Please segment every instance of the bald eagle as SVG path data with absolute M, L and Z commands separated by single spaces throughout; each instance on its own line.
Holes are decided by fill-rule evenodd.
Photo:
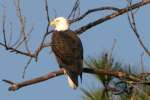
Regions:
M 54 27 L 55 29 L 52 36 L 52 42 L 51 40 L 52 47 L 52 51 L 53 51 L 55 55 L 60 68 L 62 68 L 64 69 L 64 73 L 67 75 L 68 79 L 69 86 L 74 89 L 76 89 L 78 86 L 78 76 L 80 76 L 82 82 L 82 77 L 83 59 L 83 48 L 82 43 L 80 39 L 75 32 L 69 29 L 69 21 L 66 19 L 62 17 L 57 17 L 59 18 L 56 18 L 50 22 L 50 25 Z

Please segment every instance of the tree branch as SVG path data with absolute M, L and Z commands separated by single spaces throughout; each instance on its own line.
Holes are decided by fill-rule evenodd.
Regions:
M 147 80 L 147 81 L 144 80 L 142 76 L 141 78 L 141 74 L 143 74 L 142 72 L 139 76 L 129 75 L 128 73 L 120 71 L 109 70 L 99 69 L 100 70 L 88 68 L 84 68 L 83 71 L 85 73 L 100 75 L 105 75 L 117 77 L 117 78 L 131 81 L 134 85 L 136 83 L 148 85 L 150 86 L 150 81 Z M 7 80 L 4 79 L 3 81 L 11 85 L 9 88 L 9 91 L 15 91 L 23 87 L 35 84 L 36 83 L 42 82 L 55 77 L 59 76 L 64 74 L 64 70 L 62 67 L 62 69 L 55 71 L 49 73 L 40 77 L 35 78 L 30 80 L 22 81 L 24 82 L 17 83 Z
M 48 80 L 49 79 L 53 78 L 57 76 L 63 75 L 64 74 L 64 70 L 63 69 L 59 69 L 61 70 L 51 72 L 46 75 L 44 75 L 40 77 L 39 77 L 29 80 L 18 83 L 10 82 L 12 81 L 6 80 L 4 79 L 3 81 L 11 85 L 9 88 L 9 91 L 15 91 L 21 88 L 29 85 L 33 85 L 33 84 Z
M 103 7 L 92 9 L 89 10 L 79 17 L 70 21 L 70 23 L 73 23 L 81 20 L 91 13 L 93 13 L 99 11 L 106 10 L 110 10 L 119 11 L 120 9 L 115 7 L 111 7 L 107 6 L 109 7 Z
M 146 46 L 144 44 L 140 36 L 137 28 L 134 14 L 132 10 L 129 12 L 128 13 L 128 18 L 130 26 L 134 33 L 140 45 L 144 50 L 147 55 L 150 56 L 150 52 Z M 131 3 L 129 3 L 129 6 L 131 6 Z
M 91 22 L 88 24 L 86 24 L 86 25 L 79 28 L 74 31 L 78 34 L 81 34 L 91 28 L 99 24 L 109 20 L 117 17 L 123 14 L 128 12 L 129 11 L 133 10 L 137 8 L 142 7 L 142 6 L 150 3 L 150 0 L 144 0 L 140 2 L 134 4 L 129 7 L 123 8 L 119 10 L 118 11 L 104 17 L 96 20 L 96 21 Z
M 12 47 L 7 46 L 7 49 L 6 46 L 6 45 L 1 42 L 0 41 L 0 45 L 6 48 L 7 50 L 11 52 L 15 52 L 17 54 L 25 55 L 26 56 L 33 57 L 34 59 L 35 55 L 30 53 L 18 50 Z

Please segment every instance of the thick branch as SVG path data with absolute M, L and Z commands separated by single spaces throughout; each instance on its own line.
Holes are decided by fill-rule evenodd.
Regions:
M 115 71 L 109 70 L 111 71 L 102 69 L 97 70 L 97 69 L 84 68 L 83 71 L 85 73 L 94 74 L 101 75 L 105 75 L 117 77 L 117 78 L 131 81 L 134 83 L 138 83 L 148 85 L 150 85 L 150 81 L 141 81 L 144 80 L 140 77 L 135 76 L 127 74 L 127 73 L 119 71 Z M 9 88 L 10 91 L 15 91 L 23 87 L 35 84 L 36 83 L 37 83 L 48 80 L 49 79 L 59 76 L 64 74 L 64 69 L 62 69 L 55 71 L 51 72 L 46 75 L 39 77 L 29 80 L 24 81 L 19 83 L 15 83 L 11 81 L 7 80 L 2 80 L 5 82 L 11 85 Z
M 95 26 L 99 24 L 114 18 L 116 18 L 116 17 L 128 12 L 129 11 L 133 10 L 142 6 L 150 3 L 150 0 L 142 0 L 142 1 L 132 5 L 129 7 L 124 8 L 119 10 L 118 11 L 106 16 L 95 21 L 91 22 L 88 24 L 79 28 L 80 29 L 78 29 L 74 31 L 78 34 L 80 34 Z
M 21 88 L 29 85 L 33 85 L 33 84 L 48 80 L 49 79 L 50 79 L 57 76 L 63 75 L 64 71 L 65 70 L 61 69 L 60 70 L 48 73 L 49 74 L 39 77 L 29 80 L 18 83 L 10 82 L 12 81 L 6 80 L 4 79 L 3 81 L 9 84 L 11 84 L 11 86 L 9 88 L 10 91 L 15 91 Z

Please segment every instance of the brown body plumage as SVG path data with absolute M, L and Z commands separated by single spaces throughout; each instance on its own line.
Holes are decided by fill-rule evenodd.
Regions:
M 55 55 L 60 68 L 64 68 L 66 72 L 66 73 L 72 81 L 75 86 L 75 87 L 72 88 L 76 88 L 78 85 L 78 78 L 79 74 L 82 80 L 82 76 L 83 60 L 83 49 L 82 44 L 80 39 L 73 31 L 69 30 L 64 30 L 66 31 L 54 31 L 52 37 L 52 51 L 53 51 Z

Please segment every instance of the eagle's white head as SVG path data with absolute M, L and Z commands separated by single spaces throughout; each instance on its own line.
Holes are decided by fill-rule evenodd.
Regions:
M 63 17 L 58 17 L 56 18 L 50 22 L 50 25 L 54 27 L 56 29 L 54 30 L 60 31 L 64 31 L 69 29 L 69 21 Z

